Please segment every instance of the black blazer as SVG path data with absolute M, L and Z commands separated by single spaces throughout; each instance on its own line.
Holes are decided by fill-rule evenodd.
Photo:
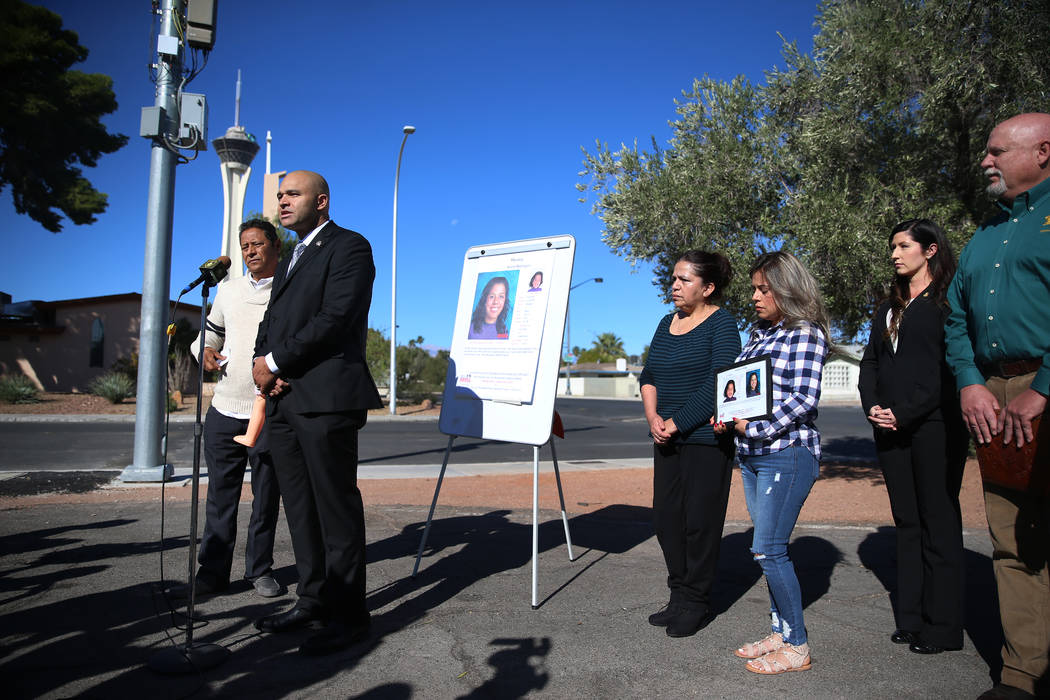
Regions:
M 367 320 L 375 272 L 370 245 L 360 234 L 340 227 L 329 220 L 302 254 L 289 275 L 287 271 L 290 255 L 280 262 L 275 274 L 269 305 L 259 328 L 255 350 L 257 358 L 272 352 L 280 377 L 291 383 L 291 389 L 279 397 L 285 408 L 297 413 L 346 411 L 381 407 L 382 403 L 365 359 Z
M 888 301 L 879 306 L 871 325 L 870 337 L 860 364 L 859 389 L 865 416 L 875 404 L 892 409 L 901 429 L 912 430 L 925 420 L 959 420 L 961 415 L 953 376 L 945 361 L 944 324 L 948 314 L 948 305 L 934 303 L 932 289 L 926 288 L 904 309 L 898 331 L 898 347 L 896 352 L 885 335 L 887 310 L 891 307 Z

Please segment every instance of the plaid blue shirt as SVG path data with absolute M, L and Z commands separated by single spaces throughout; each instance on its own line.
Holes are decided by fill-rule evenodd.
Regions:
M 749 340 L 737 360 L 741 361 L 770 354 L 772 370 L 772 419 L 750 420 L 745 429 L 746 436 L 736 436 L 736 444 L 740 455 L 765 455 L 774 453 L 794 445 L 804 445 L 819 461 L 820 453 L 820 435 L 814 423 L 817 417 L 822 371 L 828 349 L 823 333 L 815 326 L 808 324 L 794 328 L 785 328 L 782 322 L 770 327 L 762 323 L 753 327 Z

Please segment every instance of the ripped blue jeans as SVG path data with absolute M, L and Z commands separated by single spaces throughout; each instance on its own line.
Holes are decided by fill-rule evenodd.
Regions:
M 769 455 L 740 455 L 739 459 L 747 507 L 754 526 L 754 533 L 751 551 L 766 576 L 770 599 L 772 630 L 781 634 L 787 643 L 795 645 L 806 643 L 808 638 L 804 623 L 801 591 L 793 564 L 788 555 L 788 543 L 800 511 L 819 472 L 819 463 L 809 450 L 802 446 L 792 446 Z

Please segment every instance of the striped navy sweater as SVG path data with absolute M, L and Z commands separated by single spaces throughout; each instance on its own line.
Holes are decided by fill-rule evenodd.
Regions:
M 651 342 L 645 367 L 640 376 L 640 385 L 653 385 L 657 394 L 657 414 L 664 419 L 672 418 L 679 431 L 675 441 L 690 443 L 716 444 L 717 440 L 709 423 L 715 407 L 714 370 L 733 363 L 742 348 L 735 320 L 726 310 L 720 308 L 695 328 L 684 335 L 671 335 L 670 324 L 675 313 L 669 314 L 661 320 Z

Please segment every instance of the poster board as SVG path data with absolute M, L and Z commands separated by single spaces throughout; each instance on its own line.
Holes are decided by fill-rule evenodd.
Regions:
M 567 304 L 575 251 L 575 240 L 570 234 L 486 245 L 473 246 L 465 252 L 439 427 L 444 434 L 543 446 L 550 438 Z
M 756 358 L 744 360 L 716 370 L 714 393 L 715 417 L 718 422 L 729 423 L 738 418 L 747 420 L 766 419 L 771 417 L 772 409 L 772 369 L 771 356 L 767 354 Z

